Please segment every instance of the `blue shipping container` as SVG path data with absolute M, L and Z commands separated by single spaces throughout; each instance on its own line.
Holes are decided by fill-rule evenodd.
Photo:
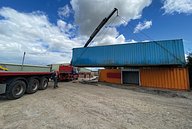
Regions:
M 159 65 L 183 65 L 186 63 L 185 60 L 183 42 L 182 38 L 177 40 L 173 40 L 155 41 L 145 42 L 131 43 L 116 45 L 101 46 L 82 48 L 74 48 L 73 51 L 73 55 L 72 62 L 73 66 L 92 67 L 116 66 L 138 66 Z

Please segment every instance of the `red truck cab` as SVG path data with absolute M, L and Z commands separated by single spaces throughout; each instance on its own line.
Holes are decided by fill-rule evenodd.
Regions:
M 59 81 L 66 81 L 77 80 L 78 79 L 78 75 L 77 68 L 74 67 L 70 65 L 60 65 L 59 68 L 58 73 L 58 77 Z

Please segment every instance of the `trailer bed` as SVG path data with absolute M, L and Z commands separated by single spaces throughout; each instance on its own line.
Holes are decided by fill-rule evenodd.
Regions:
M 0 71 L 0 77 L 9 76 L 25 76 L 38 75 L 50 75 L 53 73 L 49 72 L 28 72 L 24 71 L 14 72 L 4 71 Z

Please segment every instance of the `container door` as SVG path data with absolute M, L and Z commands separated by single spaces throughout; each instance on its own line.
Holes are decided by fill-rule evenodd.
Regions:
M 134 84 L 139 85 L 139 71 L 122 71 L 123 78 L 122 82 L 123 80 L 123 84 Z

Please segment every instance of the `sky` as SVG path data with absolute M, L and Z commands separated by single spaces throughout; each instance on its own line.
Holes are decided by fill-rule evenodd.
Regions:
M 0 62 L 13 63 L 21 64 L 23 53 L 26 51 L 25 64 L 43 65 L 59 63 L 67 63 L 71 61 L 73 48 L 83 47 L 91 34 L 101 21 L 105 17 L 115 8 L 118 8 L 118 15 L 114 14 L 112 18 L 108 22 L 88 46 L 108 45 L 115 44 L 134 43 L 144 41 L 158 40 L 183 39 L 184 43 L 185 53 L 187 54 L 192 51 L 192 0 L 112 0 L 37 0 L 32 0 L 28 1 L 24 0 L 0 0 Z

